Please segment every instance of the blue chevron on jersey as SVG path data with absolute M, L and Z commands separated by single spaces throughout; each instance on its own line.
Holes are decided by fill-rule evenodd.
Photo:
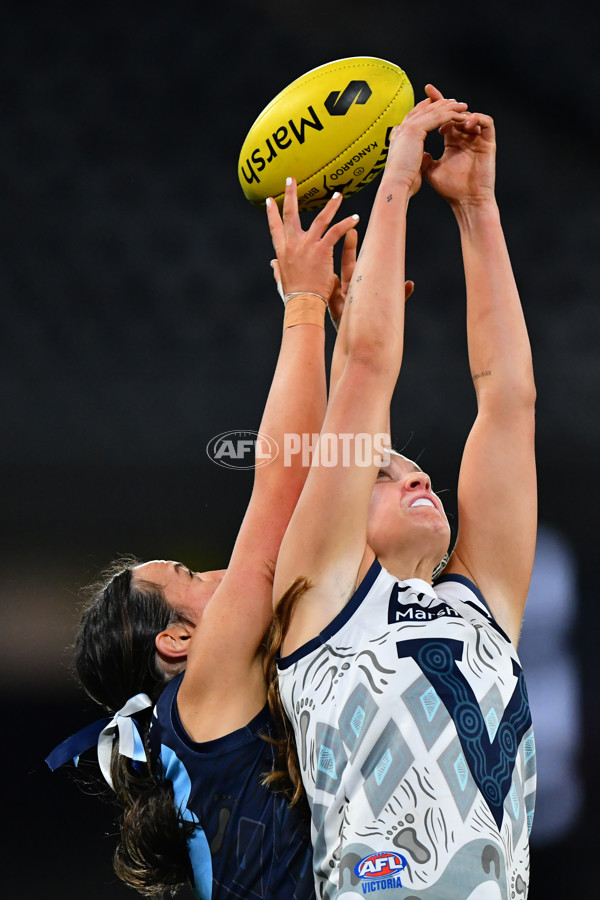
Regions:
M 530 711 L 522 669 L 516 661 L 511 661 L 517 684 L 501 719 L 493 722 L 493 735 L 489 732 L 481 710 L 471 687 L 455 661 L 463 660 L 464 644 L 459 641 L 412 640 L 396 642 L 398 657 L 412 657 L 425 674 L 454 721 L 467 764 L 480 791 L 485 798 L 499 828 L 503 817 L 503 805 L 512 785 L 512 774 L 521 741 L 532 724 Z

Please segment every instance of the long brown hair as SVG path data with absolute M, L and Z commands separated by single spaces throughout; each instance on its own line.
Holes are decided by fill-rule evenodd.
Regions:
M 283 790 L 290 801 L 290 806 L 294 806 L 305 797 L 297 751 L 293 730 L 284 710 L 279 690 L 276 660 L 288 629 L 294 608 L 299 599 L 312 585 L 305 576 L 299 576 L 282 596 L 275 609 L 273 619 L 266 638 L 266 650 L 264 662 L 268 704 L 278 735 L 272 739 L 277 748 L 276 768 L 263 778 L 263 784 Z

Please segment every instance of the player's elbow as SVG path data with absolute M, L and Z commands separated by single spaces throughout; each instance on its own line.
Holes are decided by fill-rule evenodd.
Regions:
M 379 355 L 367 351 L 353 353 L 349 355 L 340 380 L 344 382 L 348 390 L 356 396 L 363 398 L 367 396 L 379 396 L 383 392 L 388 393 L 388 388 L 393 388 L 398 378 L 399 368 L 393 364 L 392 360 L 386 359 L 384 354 Z
M 478 418 L 481 416 L 496 423 L 502 427 L 503 432 L 517 432 L 533 436 L 535 432 L 535 413 L 536 401 L 535 386 L 527 391 L 521 387 L 516 387 L 497 393 L 491 392 L 487 395 L 478 399 Z
M 516 411 L 521 411 L 525 414 L 529 413 L 534 414 L 535 410 L 537 394 L 535 382 L 532 369 L 529 369 L 513 380 L 507 385 L 506 400 L 512 407 Z
M 503 372 L 493 370 L 486 372 L 475 382 L 477 391 L 478 407 L 493 411 L 508 411 L 512 414 L 535 415 L 537 392 L 532 366 L 528 364 L 519 369 L 515 367 Z
M 515 405 L 534 416 L 537 398 L 537 392 L 533 370 L 532 366 L 528 366 L 524 374 L 514 386 Z
M 346 360 L 346 366 L 356 367 L 374 374 L 389 372 L 397 366 L 402 354 L 402 345 L 395 342 L 388 331 L 387 335 L 383 330 L 375 330 L 370 333 L 356 335 L 349 344 Z

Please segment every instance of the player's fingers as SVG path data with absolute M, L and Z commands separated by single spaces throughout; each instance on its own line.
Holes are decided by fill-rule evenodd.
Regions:
M 457 133 L 464 134 L 476 134 L 481 133 L 481 128 L 471 113 L 467 112 L 463 121 L 454 121 L 448 122 L 438 128 L 438 133 L 443 136 L 450 134 L 453 130 Z
M 466 120 L 463 125 L 465 131 L 484 134 L 487 139 L 494 140 L 494 122 L 492 117 L 481 113 L 473 113 L 469 112 Z
M 274 249 L 277 254 L 283 243 L 283 224 L 277 204 L 271 196 L 266 201 L 266 208 L 269 228 Z
M 409 112 L 405 117 L 406 118 L 413 116 L 419 112 L 427 108 L 431 105 L 431 101 L 429 97 L 426 98 L 418 102 Z
M 490 116 L 482 113 L 476 112 L 468 111 L 468 117 L 467 122 L 479 124 L 483 128 L 493 128 L 493 118 Z
M 432 84 L 429 83 L 425 85 L 425 92 L 428 98 L 433 101 L 441 99 L 444 99 L 442 92 Z
M 432 102 L 428 107 L 409 119 L 410 114 L 406 116 L 403 125 L 401 129 L 407 128 L 410 130 L 418 129 L 419 131 L 430 132 L 450 122 L 464 122 L 466 115 L 467 103 L 444 99 Z
M 465 121 L 467 114 L 468 106 L 466 103 L 453 100 L 444 99 L 433 102 L 426 115 L 431 124 L 428 123 L 428 130 L 441 126 L 449 122 L 454 122 L 461 123 Z
M 474 135 L 485 134 L 487 140 L 494 140 L 494 126 L 493 119 L 489 116 L 479 113 L 474 113 L 467 111 L 464 121 L 460 122 L 452 122 L 442 125 L 438 130 L 440 134 L 445 135 L 449 133 L 454 129 L 462 134 Z
M 286 182 L 283 205 L 283 220 L 284 228 L 300 228 L 298 208 L 297 185 L 294 177 L 287 177 Z
M 341 193 L 336 191 L 328 201 L 325 206 L 318 214 L 313 221 L 308 231 L 313 237 L 321 238 L 331 223 L 339 208 L 343 199 Z
M 356 226 L 359 220 L 359 216 L 355 214 L 334 225 L 327 231 L 323 238 L 323 241 L 332 247 L 338 242 L 338 240 Z
M 351 228 L 345 235 L 342 253 L 341 266 L 341 277 L 342 289 L 345 291 L 351 280 L 355 268 L 357 255 L 358 235 L 355 228 Z
M 468 104 L 462 101 L 458 101 L 454 98 L 445 98 L 441 95 L 438 99 L 434 100 L 427 98 L 414 106 L 405 117 L 405 122 L 425 116 L 431 117 L 439 114 L 440 110 L 452 109 L 458 112 L 464 113 L 468 108 Z

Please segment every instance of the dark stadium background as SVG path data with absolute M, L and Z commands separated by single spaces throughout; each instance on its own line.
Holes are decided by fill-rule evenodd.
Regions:
M 133 897 L 112 875 L 113 812 L 81 794 L 64 772 L 49 775 L 42 759 L 62 738 L 98 716 L 71 679 L 68 668 L 79 589 L 118 553 L 185 560 L 195 568 L 224 567 L 249 495 L 251 476 L 216 467 L 204 453 L 209 438 L 228 429 L 257 429 L 276 354 L 281 326 L 281 305 L 271 282 L 271 249 L 264 214 L 247 203 L 237 181 L 237 155 L 250 124 L 275 93 L 310 68 L 346 55 L 379 55 L 405 67 L 419 97 L 426 81 L 494 116 L 498 135 L 498 191 L 503 220 L 530 330 L 537 379 L 540 516 L 574 549 L 578 575 L 573 644 L 580 672 L 582 732 L 575 773 L 586 789 L 578 820 L 558 841 L 534 845 L 531 900 L 550 896 L 589 897 L 597 838 L 599 728 L 597 645 L 600 623 L 597 581 L 600 422 L 598 134 L 598 9 L 582 3 L 377 2 L 342 0 L 135 3 L 7 4 L 0 17 L 0 296 L 1 498 L 2 680 L 4 897 L 92 900 Z M 465 353 L 462 274 L 456 228 L 449 209 L 425 186 L 409 212 L 408 274 L 418 286 L 409 308 L 405 365 L 395 404 L 395 440 L 432 473 L 451 513 L 460 450 L 475 407 Z M 345 209 L 362 215 L 361 234 L 375 190 L 372 186 L 347 202 Z

